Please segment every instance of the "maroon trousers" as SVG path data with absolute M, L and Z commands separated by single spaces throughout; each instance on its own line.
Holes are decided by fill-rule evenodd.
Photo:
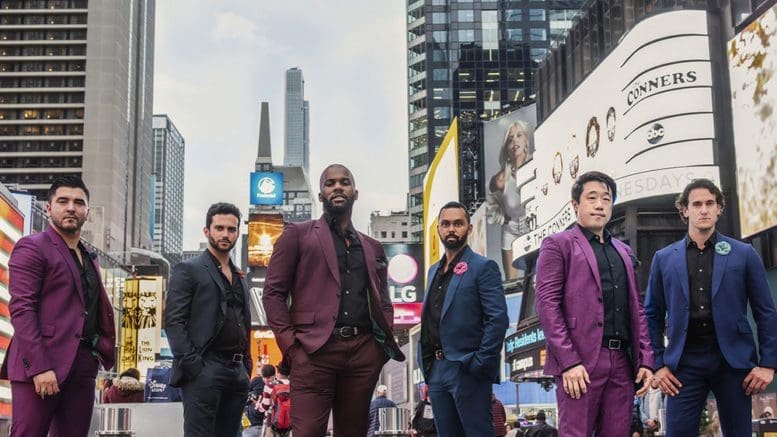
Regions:
M 292 369 L 290 379 L 292 407 L 291 416 L 294 437 L 319 437 L 326 434 L 330 410 L 333 416 L 334 434 L 339 437 L 363 437 L 367 434 L 370 402 L 379 374 L 388 357 L 372 333 L 347 338 L 333 336 L 315 353 L 308 355 L 299 347 L 292 347 L 291 360 Z
M 69 375 L 59 383 L 60 392 L 55 395 L 49 395 L 42 399 L 35 391 L 34 382 L 12 382 L 12 421 L 10 433 L 11 437 L 82 437 L 88 436 L 95 399 L 95 379 L 98 369 L 98 362 L 86 345 L 81 343 Z

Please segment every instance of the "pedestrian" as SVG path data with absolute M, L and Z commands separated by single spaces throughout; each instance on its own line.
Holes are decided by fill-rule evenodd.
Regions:
M 660 412 L 664 407 L 664 401 L 662 392 L 659 387 L 651 385 L 650 387 L 640 400 L 640 419 L 647 434 L 653 435 L 661 430 Z
M 262 429 L 264 422 L 264 413 L 259 410 L 259 406 L 262 399 L 263 392 L 265 385 L 264 377 L 260 374 L 252 378 L 249 384 L 248 396 L 244 410 L 244 415 L 248 422 L 248 426 L 242 431 L 242 437 L 262 437 Z
M 441 436 L 478 435 L 494 435 L 490 397 L 493 383 L 499 382 L 501 352 L 508 323 L 507 310 L 499 268 L 496 262 L 475 253 L 466 244 L 472 227 L 467 209 L 460 202 L 448 202 L 439 210 L 437 230 L 445 249 L 441 262 L 431 265 L 427 276 L 430 280 L 425 296 L 422 313 L 421 334 L 418 345 L 418 358 L 432 403 L 437 431 Z
M 121 373 L 118 378 L 114 379 L 113 383 L 107 390 L 105 397 L 105 403 L 140 403 L 144 401 L 144 396 L 145 386 L 140 380 L 140 372 L 134 368 L 129 368 Z
M 702 410 L 710 390 L 715 395 L 723 435 L 751 435 L 751 395 L 760 393 L 772 382 L 777 362 L 777 314 L 762 261 L 751 246 L 717 232 L 716 224 L 725 206 L 724 193 L 709 179 L 696 179 L 685 187 L 675 204 L 683 220 L 688 226 L 688 233 L 684 238 L 656 252 L 651 266 L 646 299 L 646 309 L 655 351 L 656 384 L 668 397 L 666 401 L 666 433 L 668 437 L 698 434 Z M 749 305 L 758 330 L 758 351 L 748 317 Z
M 535 424 L 528 428 L 524 435 L 526 437 L 558 437 L 559 433 L 557 429 L 547 423 L 546 418 L 546 414 L 544 410 L 539 410 L 535 417 Z M 607 436 L 610 434 L 600 434 L 603 436 Z
M 425 389 L 423 395 L 416 406 L 414 414 L 411 423 L 411 427 L 416 437 L 436 437 L 437 435 L 433 411 L 431 404 Z
M 571 200 L 578 222 L 568 230 L 548 236 L 543 240 L 536 266 L 536 307 L 547 345 L 547 359 L 545 363 L 545 374 L 555 376 L 559 431 L 565 436 L 591 436 L 593 432 L 603 436 L 623 436 L 629 433 L 635 383 L 643 385 L 636 394 L 640 395 L 646 390 L 652 376 L 653 359 L 647 332 L 647 325 L 635 275 L 633 256 L 629 247 L 612 236 L 606 227 L 611 217 L 616 194 L 616 185 L 613 179 L 604 173 L 593 171 L 580 175 L 571 189 Z
M 238 433 L 249 386 L 248 374 L 252 368 L 249 346 L 249 330 L 251 325 L 247 287 L 242 273 L 230 260 L 230 253 L 238 238 L 241 214 L 237 206 L 227 203 L 215 203 L 207 211 L 204 233 L 209 245 L 201 255 L 176 265 L 172 270 L 165 311 L 165 328 L 174 358 L 169 385 L 182 388 L 185 436 L 233 436 Z
M 507 433 L 505 437 L 522 437 L 525 435 L 524 434 L 521 429 L 521 425 L 519 420 L 514 420 L 511 424 L 511 428 Z
M 376 388 L 375 397 L 370 404 L 369 417 L 369 426 L 367 434 L 367 437 L 373 437 L 379 429 L 380 424 L 378 414 L 378 409 L 392 407 L 396 407 L 396 404 L 391 400 L 387 398 L 388 387 L 384 385 L 380 385 Z
M 493 392 L 492 394 L 491 400 L 492 420 L 494 429 L 495 437 L 504 437 L 507 433 L 507 424 L 505 407 L 499 399 L 498 400 Z
M 334 434 L 340 437 L 363 437 L 367 433 L 371 393 L 383 366 L 390 358 L 405 360 L 392 335 L 393 307 L 388 293 L 387 276 L 387 260 L 382 245 L 376 240 L 356 230 L 351 221 L 353 204 L 359 198 L 352 172 L 342 165 L 334 164 L 325 168 L 319 179 L 320 192 L 318 196 L 325 211 L 320 219 L 299 223 L 289 223 L 275 245 L 266 275 L 262 301 L 271 327 L 281 349 L 291 366 L 291 390 L 293 397 L 291 418 L 294 437 L 318 437 L 327 433 L 327 424 L 331 411 L 333 418 Z
M 276 393 L 276 387 L 280 385 L 289 385 L 288 371 L 281 365 L 277 367 L 267 364 L 262 366 L 261 373 L 264 383 L 264 388 L 261 401 L 257 406 L 258 410 L 264 414 L 265 419 L 264 426 L 263 437 L 283 437 L 286 433 L 273 429 L 273 417 L 276 416 L 274 409 L 276 407 L 273 403 L 273 393 Z
M 45 231 L 21 238 L 14 247 L 8 261 L 10 318 L 14 333 L 4 358 L 0 378 L 11 380 L 12 422 L 10 436 L 29 436 L 54 435 L 87 436 L 93 409 L 98 368 L 101 363 L 105 371 L 113 367 L 115 360 L 115 334 L 113 308 L 103 285 L 97 256 L 80 238 L 82 228 L 89 215 L 89 191 L 81 178 L 66 176 L 55 180 L 47 191 L 45 206 L 50 224 Z

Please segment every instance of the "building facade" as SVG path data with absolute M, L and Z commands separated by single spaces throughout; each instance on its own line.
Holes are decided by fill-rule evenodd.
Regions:
M 284 134 L 284 166 L 299 166 L 304 168 L 305 172 L 309 172 L 309 103 L 304 97 L 304 80 L 302 70 L 297 67 L 286 70 L 284 120 L 285 127 Z
M 368 231 L 371 236 L 382 243 L 404 243 L 410 241 L 410 216 L 407 211 L 390 211 L 387 215 L 383 215 L 378 211 L 373 211 L 370 216 L 369 230 Z
M 151 248 L 152 112 L 154 26 L 155 0 L 10 0 L 0 3 L 0 183 L 13 184 L 42 198 L 51 182 L 60 175 L 81 175 L 91 192 L 89 222 L 85 225 L 83 236 L 96 247 L 107 252 L 124 252 L 130 247 Z
M 185 140 L 167 115 L 154 115 L 153 122 L 154 153 L 153 158 L 154 193 L 153 250 L 168 259 L 171 264 L 180 263 L 183 244 L 184 169 L 185 157 Z
M 571 11 L 584 1 L 520 1 L 486 2 L 435 0 L 407 1 L 408 38 L 409 186 L 409 211 L 412 217 L 412 237 L 418 241 L 422 235 L 423 179 L 453 118 L 459 116 L 460 171 L 461 179 L 460 200 L 473 210 L 484 197 L 481 128 L 482 122 L 518 108 L 533 100 L 536 92 L 535 71 L 550 47 L 553 32 L 562 32 L 572 17 Z M 551 12 L 561 23 L 551 26 Z

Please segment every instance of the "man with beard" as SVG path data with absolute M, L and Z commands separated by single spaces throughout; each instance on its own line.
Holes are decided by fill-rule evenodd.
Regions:
M 418 345 L 418 357 L 428 389 L 438 435 L 443 436 L 479 436 L 494 435 L 491 404 L 492 383 L 498 383 L 500 356 L 508 322 L 507 310 L 499 268 L 495 262 L 473 252 L 467 245 L 467 239 L 472 227 L 466 208 L 460 202 L 448 202 L 439 212 L 437 229 L 446 251 L 440 262 L 431 266 L 428 273 L 429 285 L 426 291 L 422 314 L 421 335 Z
M 95 379 L 100 361 L 106 370 L 113 367 L 115 360 L 115 331 L 112 307 L 102 283 L 96 254 L 87 248 L 80 239 L 80 231 L 88 216 L 89 191 L 79 177 L 65 177 L 55 181 L 48 190 L 45 208 L 49 217 L 49 227 L 43 232 L 24 237 L 16 243 L 9 260 L 9 311 L 14 332 L 0 372 L 0 378 L 11 380 L 13 422 L 10 436 L 40 436 L 44 435 L 87 436 L 94 403 Z
M 231 262 L 230 253 L 239 235 L 240 211 L 235 205 L 227 203 L 215 203 L 207 210 L 204 234 L 208 241 L 208 247 L 200 256 L 179 264 L 172 270 L 165 311 L 165 328 L 174 358 L 169 385 L 182 388 L 184 415 L 184 433 L 185 437 L 229 436 L 237 435 L 248 390 L 251 365 L 249 336 L 250 320 L 248 290 L 241 271 Z
M 351 221 L 352 209 L 358 194 L 352 173 L 342 165 L 332 164 L 321 173 L 319 198 L 325 211 L 320 219 L 299 223 L 289 223 L 276 243 L 266 274 L 263 303 L 268 320 L 286 360 L 291 363 L 292 432 L 295 437 L 318 437 L 326 434 L 330 410 L 333 416 L 334 434 L 340 437 L 362 437 L 367 434 L 370 399 L 381 369 L 388 359 L 405 360 L 392 335 L 393 311 L 387 287 L 387 262 L 383 248 L 379 242 L 355 230 Z

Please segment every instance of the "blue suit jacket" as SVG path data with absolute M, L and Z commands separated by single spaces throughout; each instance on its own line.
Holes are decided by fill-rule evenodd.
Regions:
M 758 365 L 777 369 L 777 314 L 766 277 L 763 263 L 751 246 L 716 233 L 716 246 L 724 242 L 730 246 L 730 253 L 723 254 L 716 250 L 713 263 L 712 288 L 712 309 L 716 335 L 720 350 L 730 366 L 737 369 L 749 369 Z M 651 268 L 645 306 L 654 352 L 656 369 L 665 366 L 676 371 L 685 344 L 690 315 L 689 282 L 686 255 L 686 243 L 684 238 L 655 253 Z M 757 355 L 753 334 L 747 315 L 748 302 L 751 308 L 758 330 L 760 362 Z M 664 346 L 665 331 L 669 342 Z
M 499 364 L 506 330 L 509 323 L 500 270 L 495 262 L 473 252 L 469 247 L 465 247 L 460 262 L 467 263 L 467 270 L 462 274 L 454 274 L 449 284 L 443 304 L 440 325 L 440 336 L 443 352 L 448 360 L 461 362 L 469 372 L 488 378 L 493 382 L 499 382 Z M 436 263 L 429 269 L 427 290 L 424 298 L 423 315 L 427 310 L 427 298 L 429 294 L 429 287 L 440 265 Z M 424 369 L 423 361 L 422 339 L 419 338 L 417 349 L 420 368 Z M 424 375 L 427 381 L 429 375 Z

